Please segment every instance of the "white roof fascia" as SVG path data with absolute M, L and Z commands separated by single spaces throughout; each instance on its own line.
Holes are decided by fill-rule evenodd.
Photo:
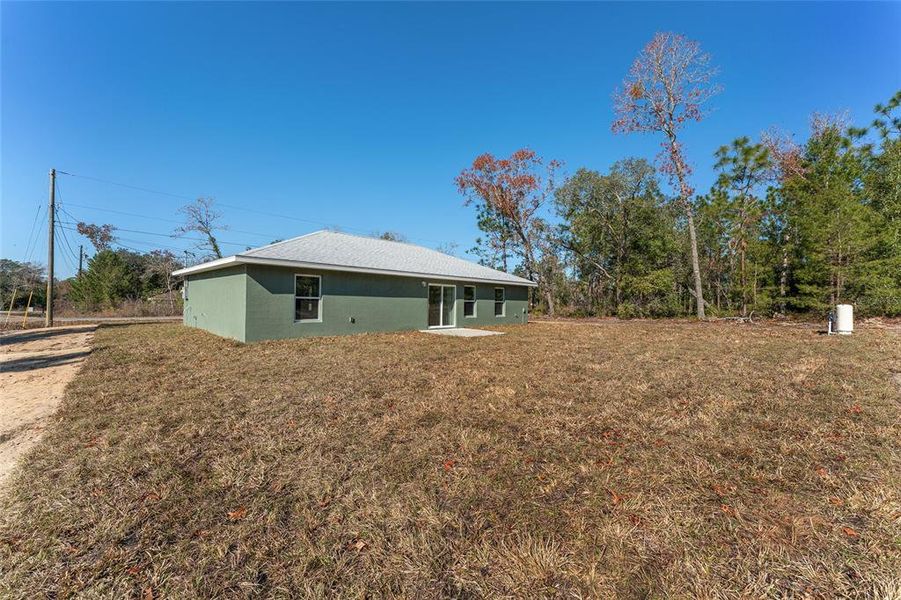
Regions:
M 490 283 L 500 285 L 516 285 L 530 287 L 537 287 L 537 283 L 522 278 L 518 281 L 467 277 L 459 277 L 430 273 L 421 273 L 415 272 L 328 264 L 247 256 L 241 254 L 213 261 L 172 272 L 176 276 L 182 276 L 215 270 L 234 264 L 253 264 L 337 271 L 419 278 L 434 280 Z
M 173 276 L 181 276 L 203 272 L 214 270 L 225 267 L 238 262 L 239 255 L 236 255 L 218 259 L 197 265 L 177 270 L 172 273 Z

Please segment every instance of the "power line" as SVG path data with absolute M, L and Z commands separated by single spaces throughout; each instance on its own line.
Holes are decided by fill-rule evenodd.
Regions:
M 182 221 L 129 212 L 97 207 L 83 205 L 71 203 L 67 203 L 68 206 L 76 207 L 103 212 L 136 217 L 183 225 Z M 270 234 L 265 234 L 243 230 L 233 229 L 227 226 L 224 230 L 267 238 L 271 239 L 277 237 Z
M 68 250 L 74 260 L 79 260 L 75 252 L 71 246 L 64 228 L 63 228 L 61 224 L 58 228 L 61 230 L 61 237 L 63 240 L 65 246 Z
M 371 230 L 346 226 L 339 224 L 300 218 L 288 215 L 255 209 L 246 208 L 242 206 L 224 203 L 217 201 L 218 206 L 260 215 L 310 224 L 322 227 L 331 228 L 335 227 L 349 231 L 354 231 L 366 235 L 371 234 Z M 76 174 L 58 170 L 57 173 L 130 189 L 178 199 L 192 201 L 197 199 L 181 194 L 177 194 L 139 186 L 132 185 L 95 177 Z M 410 239 L 437 244 L 444 244 L 448 242 L 411 236 Z
M 162 249 L 183 252 L 189 248 L 171 246 L 145 240 L 139 240 L 127 238 L 116 237 L 116 243 L 120 245 L 119 241 L 125 241 L 130 243 L 139 244 L 147 246 L 151 249 Z
M 179 252 L 184 252 L 184 248 L 156 243 L 143 240 L 130 240 L 126 238 L 121 238 L 116 236 L 115 240 L 117 245 L 127 248 L 136 252 L 140 251 L 118 242 L 121 240 L 147 245 L 155 249 L 162 249 L 175 250 Z M 73 221 L 64 221 L 60 220 L 60 229 L 65 230 L 74 231 L 81 234 L 77 229 L 77 225 L 79 220 L 62 206 L 58 206 L 60 210 Z M 173 240 L 182 239 L 188 239 L 192 241 L 202 241 L 202 238 L 179 238 L 170 236 Z M 70 203 L 66 203 L 67 206 L 74 206 Z M 155 234 L 151 233 L 151 235 L 165 235 L 163 234 Z M 71 227 L 63 227 L 68 224 Z M 117 227 L 115 230 L 120 231 Z
M 31 255 L 36 247 L 38 238 L 35 236 L 36 226 L 44 208 L 43 203 L 39 203 L 25 249 L 25 261 L 26 263 L 30 261 Z M 35 248 L 31 247 L 34 242 Z M 42 218 L 40 222 L 44 222 Z
M 206 238 L 188 237 L 171 234 L 167 234 L 140 230 L 136 230 L 116 227 L 113 231 L 119 231 L 129 233 L 135 233 L 144 235 L 148 235 L 167 238 L 175 240 L 186 240 L 200 242 L 207 242 Z M 249 244 L 245 242 L 224 241 L 216 239 L 218 243 L 221 244 L 231 245 L 245 247 L 253 247 L 253 244 Z M 66 222 L 67 225 L 77 225 L 77 222 Z M 75 218 L 70 214 L 66 213 L 71 218 Z
M 65 246 L 68 250 L 71 256 L 77 263 L 78 257 L 75 252 L 71 245 L 67 235 L 64 228 L 60 224 L 59 228 L 61 232 L 61 237 L 63 240 Z
M 57 213 L 55 218 L 59 219 L 58 214 L 60 210 L 66 211 L 62 205 L 61 195 L 61 191 L 58 180 L 55 181 L 56 191 L 56 196 L 57 196 L 55 205 Z M 76 258 L 75 253 L 70 244 L 67 235 L 63 229 L 60 234 L 65 244 L 72 256 L 77 262 L 78 258 Z
M 152 249 L 165 249 L 180 252 L 184 252 L 186 248 L 171 246 L 145 240 L 137 240 L 126 238 L 116 237 L 114 243 L 118 246 L 129 248 L 127 245 L 119 243 L 122 241 L 138 244 L 146 245 Z M 70 227 L 61 225 L 60 228 L 69 231 L 77 231 L 77 229 Z M 137 251 L 139 251 L 131 247 L 130 249 Z
M 90 206 L 73 203 L 67 203 L 67 206 L 81 208 L 90 210 L 115 214 L 149 219 L 182 225 L 182 221 L 147 215 L 145 215 L 112 209 Z
M 60 231 L 60 236 L 63 240 L 65 245 L 68 247 L 69 251 L 74 258 L 74 253 L 69 245 L 68 241 L 64 234 L 62 226 L 58 224 L 55 225 L 55 230 Z M 64 251 L 59 253 L 66 266 L 74 270 L 75 268 L 71 263 L 70 255 Z
M 113 232 L 118 232 L 135 233 L 143 235 L 149 235 L 167 238 L 176 241 L 183 240 L 193 242 L 205 242 L 205 238 L 184 237 L 145 231 L 127 229 L 115 228 Z M 186 248 L 173 246 L 169 246 L 145 240 L 131 240 L 132 242 L 141 243 L 160 248 L 165 248 L 182 251 Z M 239 246 L 246 248 L 253 246 L 250 244 L 217 240 L 218 243 Z M 66 229 L 77 232 L 77 228 L 71 227 L 77 223 L 70 221 L 65 221 L 61 224 L 67 225 Z M 115 240 L 126 239 L 115 235 Z
M 57 173 L 107 184 L 134 190 L 182 199 L 190 201 L 194 201 L 195 199 L 188 196 L 160 191 L 151 189 L 112 181 L 94 177 L 76 174 L 58 170 Z
M 69 256 L 70 255 L 65 252 L 61 252 L 61 257 L 66 266 L 73 271 L 75 271 L 77 267 L 76 267 L 71 264 L 71 260 Z
M 137 248 L 123 244 L 117 241 L 117 245 L 121 247 L 122 248 L 129 250 L 138 254 L 145 254 L 148 252 L 145 250 L 141 250 Z

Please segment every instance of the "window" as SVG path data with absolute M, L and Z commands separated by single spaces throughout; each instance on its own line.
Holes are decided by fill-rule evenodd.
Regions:
M 295 321 L 303 322 L 306 321 L 321 321 L 321 279 L 319 276 L 307 275 L 295 275 Z
M 476 301 L 475 294 L 476 290 L 475 286 L 463 286 L 464 304 L 464 317 L 476 317 Z
M 504 288 L 494 288 L 494 313 L 496 317 L 501 317 L 505 316 L 505 292 Z

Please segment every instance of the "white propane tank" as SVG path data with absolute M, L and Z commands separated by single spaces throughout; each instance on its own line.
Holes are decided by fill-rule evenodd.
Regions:
M 836 306 L 836 321 L 835 332 L 839 334 L 850 335 L 853 331 L 853 306 L 849 304 L 841 304 Z

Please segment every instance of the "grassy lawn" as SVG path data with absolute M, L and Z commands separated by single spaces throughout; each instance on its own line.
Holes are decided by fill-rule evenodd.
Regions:
M 533 323 L 494 337 L 465 339 L 407 333 L 240 345 L 176 325 L 104 326 L 95 335 L 96 349 L 69 390 L 56 422 L 0 500 L 0 596 L 212 596 L 595 597 L 900 596 L 901 592 L 901 390 L 894 374 L 901 372 L 901 334 L 867 328 L 848 338 L 828 337 L 801 326 L 694 324 L 674 322 Z

